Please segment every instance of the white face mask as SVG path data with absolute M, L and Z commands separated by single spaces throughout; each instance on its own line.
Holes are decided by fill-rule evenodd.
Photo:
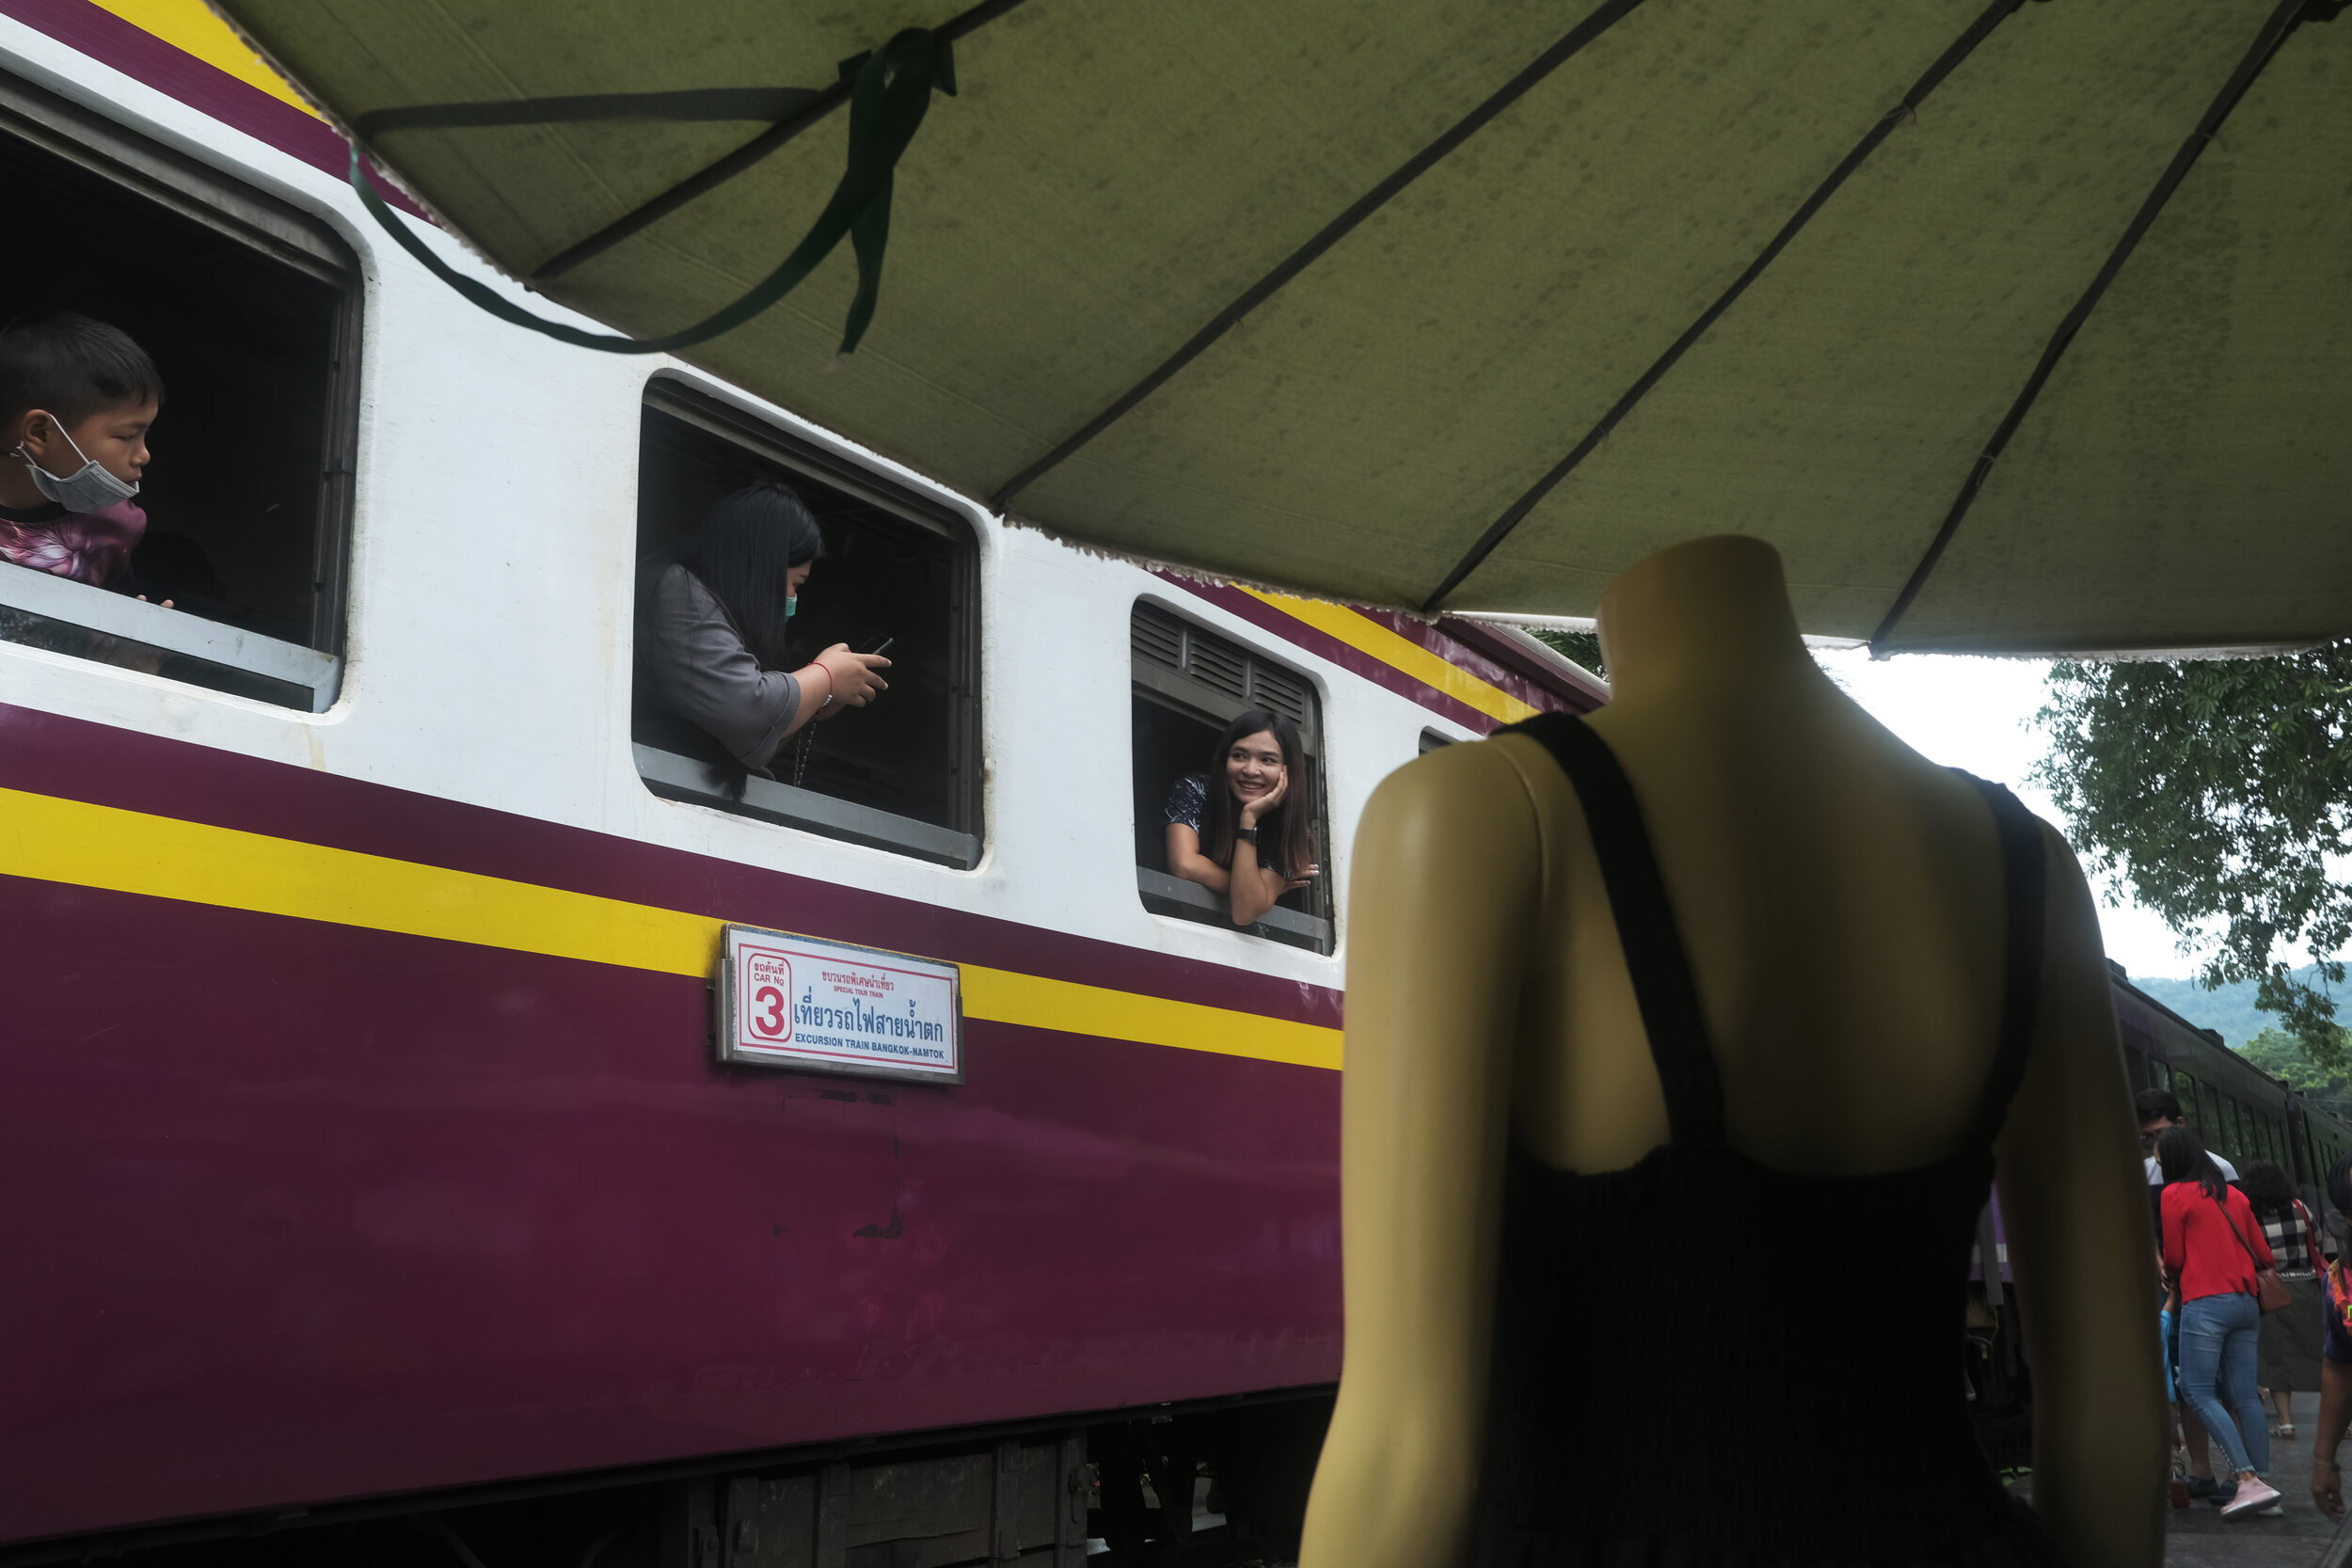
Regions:
M 13 453 L 28 467 L 35 486 L 46 497 L 80 514 L 95 513 L 135 497 L 140 485 L 121 480 L 94 461 L 84 456 L 73 438 L 59 426 L 58 432 L 84 465 L 69 478 L 49 473 L 20 445 Z

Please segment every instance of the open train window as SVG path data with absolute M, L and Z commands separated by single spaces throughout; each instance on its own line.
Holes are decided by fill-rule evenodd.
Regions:
M 10 246 L 0 320 L 66 310 L 117 326 L 143 348 L 158 368 L 166 395 L 148 439 L 151 457 L 135 502 L 147 518 L 126 562 L 81 563 L 96 585 L 31 562 L 56 559 L 54 506 L 10 507 L 14 551 L 0 551 L 0 639 L 310 711 L 325 711 L 339 690 L 357 400 L 361 289 L 357 261 L 325 223 L 17 78 L 0 72 L 0 204 L 25 240 Z
M 796 667 L 834 642 L 860 649 L 887 637 L 888 691 L 870 706 L 835 714 L 788 735 L 762 775 L 752 775 L 733 799 L 723 749 L 711 737 L 647 699 L 642 685 L 631 714 L 634 754 L 641 776 L 654 793 L 966 869 L 977 864 L 981 854 L 978 746 L 977 544 L 968 521 L 952 510 L 664 376 L 648 385 L 643 411 L 637 546 L 638 594 L 644 595 L 713 502 L 755 482 L 781 482 L 800 496 L 817 518 L 825 551 L 799 598 L 787 663 Z
M 1146 600 L 1134 607 L 1131 625 L 1134 819 L 1138 891 L 1145 907 L 1156 913 L 1232 928 L 1225 897 L 1200 885 L 1170 875 L 1166 861 L 1165 813 L 1171 790 L 1186 775 L 1212 772 L 1218 737 L 1230 721 L 1253 709 L 1281 714 L 1298 725 L 1308 777 L 1295 784 L 1314 812 L 1313 833 L 1319 863 L 1330 863 L 1327 818 L 1322 779 L 1323 738 L 1317 692 L 1306 678 Z M 1328 954 L 1334 944 L 1327 876 L 1288 893 L 1248 931 L 1259 937 Z

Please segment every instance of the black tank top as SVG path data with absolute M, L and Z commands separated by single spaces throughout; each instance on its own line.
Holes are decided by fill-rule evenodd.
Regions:
M 1631 788 L 1611 751 L 1581 721 L 1548 714 L 1514 727 L 1544 744 L 1566 772 L 1583 806 L 1669 1114 L 1671 1141 L 1624 1170 L 1584 1175 L 1543 1164 L 1513 1141 L 1509 1154 L 1477 1563 L 1484 1568 L 1970 1564 L 2019 1568 L 2059 1560 L 2040 1522 L 2007 1496 L 1979 1453 L 1967 1415 L 1962 1356 L 1970 1245 L 1994 1167 L 1991 1147 L 2025 1068 L 2042 962 L 2044 868 L 2039 824 L 2006 789 L 1973 778 L 1994 814 L 2006 875 L 2006 973 L 1994 1064 L 1957 1152 L 1913 1169 L 1847 1178 L 1768 1169 L 1726 1144 L 1721 1086 L 1681 942 Z

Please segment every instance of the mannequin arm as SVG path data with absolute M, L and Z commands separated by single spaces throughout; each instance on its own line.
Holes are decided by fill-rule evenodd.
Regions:
M 1541 846 L 1526 787 L 1501 746 L 1464 746 L 1436 752 L 1392 775 L 1372 796 L 1358 832 L 1348 911 L 1349 977 L 1343 1103 L 1343 1212 L 1346 1345 L 1343 1378 L 1307 1513 L 1301 1568 L 1448 1568 L 1468 1557 L 1480 1472 L 1514 1040 L 1525 942 L 1538 913 Z
M 2034 1382 L 2034 1508 L 2056 1535 L 2064 1560 L 2082 1568 L 2153 1568 L 2163 1557 L 2161 1481 L 2166 1453 L 2151 1223 L 2095 910 L 2082 876 L 2064 842 L 2044 826 L 2049 879 L 2047 935 L 2036 1032 L 2026 1074 L 1998 1143 L 1998 1187 Z

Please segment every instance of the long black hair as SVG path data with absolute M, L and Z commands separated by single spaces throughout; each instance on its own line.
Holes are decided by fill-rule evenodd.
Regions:
M 1228 758 L 1237 742 L 1262 733 L 1272 733 L 1282 755 L 1286 775 L 1284 799 L 1258 822 L 1258 858 L 1261 863 L 1294 878 L 1314 862 L 1312 781 L 1308 772 L 1300 735 L 1289 718 L 1262 710 L 1243 712 L 1225 728 L 1213 752 L 1208 771 L 1201 848 L 1204 855 L 1222 867 L 1231 868 L 1240 809 L 1228 778 Z
M 751 654 L 767 669 L 782 668 L 786 657 L 787 571 L 823 557 L 823 539 L 813 514 L 795 492 L 778 482 L 759 482 L 738 490 L 712 504 L 678 551 L 677 560 L 704 584 L 725 610 Z
M 2185 1126 L 2169 1127 L 2157 1137 L 2156 1151 L 2160 1171 L 2167 1184 L 2193 1180 L 2200 1184 L 2208 1196 L 2218 1202 L 2226 1201 L 2226 1182 L 2196 1133 Z

